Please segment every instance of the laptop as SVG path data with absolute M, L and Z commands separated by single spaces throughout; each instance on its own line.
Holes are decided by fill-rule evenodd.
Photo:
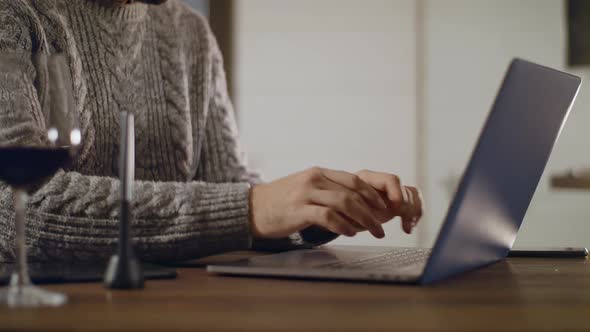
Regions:
M 506 257 L 512 246 L 555 143 L 563 127 L 581 85 L 581 78 L 520 59 L 514 59 L 510 65 L 465 171 L 432 249 L 367 247 L 323 247 L 255 257 L 245 260 L 208 266 L 207 270 L 212 273 L 255 276 L 428 284 L 500 261 Z

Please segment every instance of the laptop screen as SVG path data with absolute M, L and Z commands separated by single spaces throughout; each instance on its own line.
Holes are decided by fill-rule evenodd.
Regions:
M 422 282 L 428 283 L 500 260 L 507 255 L 514 242 L 518 231 L 554 146 L 578 91 L 581 81 L 578 77 L 515 58 L 511 63 L 487 120 L 448 212 L 423 276 Z

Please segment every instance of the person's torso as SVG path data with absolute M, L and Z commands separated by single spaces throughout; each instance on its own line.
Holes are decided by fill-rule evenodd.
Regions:
M 53 52 L 62 52 L 67 56 L 72 73 L 74 93 L 77 104 L 83 136 L 82 148 L 73 170 L 89 175 L 106 176 L 117 176 L 120 133 L 120 111 L 129 111 L 135 113 L 136 179 L 160 181 L 188 181 L 194 178 L 198 164 L 197 158 L 206 116 L 208 80 L 206 57 L 198 52 L 200 43 L 206 44 L 207 40 L 199 40 L 199 36 L 182 36 L 178 27 L 182 24 L 177 5 L 156 6 L 134 5 L 117 12 L 101 7 L 86 0 L 61 0 L 55 2 L 56 8 L 40 8 L 47 11 L 39 15 L 47 40 Z

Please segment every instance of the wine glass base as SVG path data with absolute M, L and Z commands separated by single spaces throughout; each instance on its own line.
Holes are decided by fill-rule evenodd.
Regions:
M 15 308 L 18 307 L 45 307 L 49 306 L 52 307 L 64 305 L 67 301 L 67 296 L 64 294 L 48 291 L 32 285 L 25 285 L 21 286 L 10 286 L 0 290 L 0 306 L 2 305 Z

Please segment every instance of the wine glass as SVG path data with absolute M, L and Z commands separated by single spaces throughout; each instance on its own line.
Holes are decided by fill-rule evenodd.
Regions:
M 42 289 L 32 284 L 28 272 L 25 238 L 25 219 L 28 194 L 41 186 L 61 168 L 67 167 L 76 153 L 76 148 L 81 142 L 81 133 L 79 129 L 74 105 L 69 67 L 63 55 L 35 54 L 31 66 L 31 59 L 14 54 L 0 54 L 0 180 L 12 187 L 15 221 L 15 260 L 14 269 L 8 287 L 0 290 L 0 305 L 16 307 L 60 306 L 66 303 L 67 297 L 63 294 Z

